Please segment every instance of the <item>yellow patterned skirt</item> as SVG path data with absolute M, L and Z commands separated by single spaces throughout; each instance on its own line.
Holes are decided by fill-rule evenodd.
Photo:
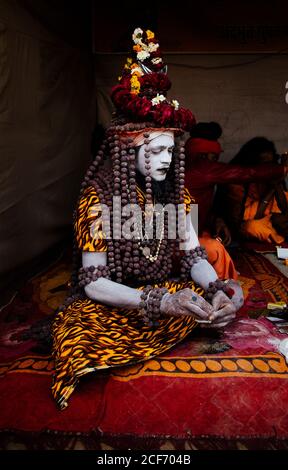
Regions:
M 160 320 L 158 328 L 153 328 L 143 325 L 140 313 L 136 310 L 120 309 L 98 304 L 88 298 L 84 300 L 75 301 L 64 310 L 58 313 L 53 328 L 54 344 L 53 348 L 55 363 L 55 374 L 52 389 L 53 396 L 62 410 L 67 406 L 67 401 L 78 383 L 80 377 L 88 373 L 103 369 L 145 361 L 163 353 L 185 338 L 196 326 L 195 320 L 189 316 L 178 318 L 171 317 Z M 187 287 L 201 295 L 204 291 L 192 282 L 177 282 L 167 281 L 154 287 L 165 287 L 172 293 Z

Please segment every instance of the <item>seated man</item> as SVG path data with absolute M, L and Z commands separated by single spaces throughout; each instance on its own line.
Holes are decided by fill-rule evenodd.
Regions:
M 232 321 L 243 302 L 242 290 L 236 281 L 221 282 L 212 266 L 208 263 L 204 248 L 200 247 L 189 214 L 190 195 L 184 186 L 184 146 L 178 138 L 195 123 L 191 111 L 179 107 L 179 102 L 167 100 L 166 93 L 170 86 L 153 33 L 136 28 L 133 35 L 138 62 L 128 61 L 119 84 L 112 91 L 112 99 L 116 107 L 116 113 L 93 163 L 88 170 L 83 182 L 75 219 L 76 252 L 71 295 L 60 308 L 53 325 L 55 368 L 53 395 L 59 406 L 64 409 L 80 377 L 90 372 L 143 361 L 162 353 L 184 339 L 198 324 L 216 328 L 224 327 Z M 174 221 L 178 232 L 181 219 L 185 219 L 186 236 L 170 237 L 171 222 L 163 206 L 178 209 L 178 215 Z M 172 275 L 174 256 L 180 259 L 180 270 L 177 281 Z M 111 171 L 101 167 L 105 157 L 112 165 Z M 146 221 L 153 232 L 153 237 L 146 236 Z M 129 217 L 131 210 L 135 218 L 132 225 Z M 153 210 L 157 203 L 157 212 Z
M 237 155 L 233 158 L 232 163 L 239 165 L 245 170 L 247 166 L 252 164 L 257 172 L 259 168 L 267 167 L 267 174 L 269 177 L 259 181 L 254 180 L 245 184 L 230 184 L 220 189 L 219 198 L 222 202 L 221 207 L 225 203 L 226 213 L 226 219 L 234 233 L 238 233 L 243 237 L 247 239 L 252 239 L 281 245 L 288 235 L 288 208 L 287 199 L 288 195 L 283 175 L 277 178 L 274 172 L 270 173 L 271 164 L 279 168 L 284 165 L 278 165 L 278 157 L 274 143 L 263 137 L 255 137 L 249 141 L 242 147 Z M 287 161 L 287 157 L 282 159 L 286 165 Z
M 199 123 L 193 128 L 185 145 L 186 155 L 186 169 L 185 184 L 198 206 L 199 218 L 199 232 L 201 245 L 205 246 L 208 254 L 208 258 L 216 270 L 220 278 L 233 277 L 237 276 L 232 260 L 220 242 L 227 246 L 231 241 L 230 232 L 223 219 L 228 211 L 225 200 L 225 191 L 220 204 L 217 197 L 217 205 L 213 204 L 216 185 L 227 183 L 242 183 L 282 178 L 286 173 L 287 168 L 283 165 L 279 165 L 274 162 L 267 163 L 254 167 L 252 161 L 245 167 L 234 161 L 229 164 L 218 161 L 222 150 L 221 146 L 218 141 L 223 131 L 218 123 L 211 122 L 209 123 Z

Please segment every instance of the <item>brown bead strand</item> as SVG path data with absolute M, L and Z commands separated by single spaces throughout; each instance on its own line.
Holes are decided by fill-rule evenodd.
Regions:
M 141 273 L 139 268 L 140 254 L 137 241 L 132 241 L 132 255 L 133 269 L 133 273 L 135 277 L 141 276 Z
M 106 205 L 110 208 L 110 238 L 107 239 L 107 262 L 110 269 L 111 276 L 116 277 L 116 269 L 114 248 L 113 235 L 113 202 L 112 198 L 114 191 L 114 179 L 112 173 L 111 176 L 103 175 L 102 181 L 107 181 L 107 187 L 104 192 L 105 200 Z
M 172 260 L 174 249 L 174 240 L 169 240 L 168 236 L 169 224 L 168 214 L 166 212 L 164 215 L 164 239 L 162 243 L 162 248 L 165 254 L 166 253 L 167 253 L 166 260 L 166 265 L 167 263 L 165 278 L 168 277 L 169 274 L 172 270 Z
M 112 166 L 113 174 L 113 186 L 112 196 L 121 197 L 121 152 L 119 136 L 115 134 L 113 141 L 111 151 L 113 168 Z M 113 211 L 111 211 L 111 225 L 113 233 L 113 238 L 117 240 L 121 239 L 121 218 L 122 208 L 120 205 L 118 213 L 118 205 L 117 208 L 117 212 L 115 212 L 116 207 L 113 207 Z M 115 258 L 115 266 L 119 267 L 119 263 L 116 263 L 116 256 Z M 120 271 L 118 268 L 118 274 Z M 117 277 L 120 279 L 120 276 Z
M 141 274 L 139 267 L 140 258 L 140 254 L 137 241 L 134 240 L 130 241 L 125 240 L 125 248 L 124 257 L 125 261 L 129 260 L 127 269 L 125 269 L 125 273 L 130 277 L 139 279 Z M 132 195 L 132 203 L 138 204 L 137 198 L 136 183 L 136 175 L 135 154 L 135 150 L 134 148 L 130 154 L 129 152 L 130 157 L 132 154 L 132 161 L 133 165 L 129 170 L 130 175 L 133 178 L 132 183 L 133 183 L 132 188 L 130 185 L 130 198 Z M 127 130 L 131 131 L 145 129 L 145 123 L 139 123 L 137 124 L 132 124 L 125 126 Z M 132 189 L 133 191 L 131 195 Z
M 95 189 L 101 205 L 105 205 L 111 208 L 111 202 L 110 204 L 111 199 L 109 196 L 111 189 L 111 183 L 109 186 L 109 181 L 106 182 L 106 185 L 103 184 L 103 175 L 100 171 L 96 178 L 90 182 Z M 102 226 L 103 234 L 108 241 L 109 235 L 109 230 L 111 233 L 111 226 L 109 216 L 103 206 L 101 215 L 102 219 Z
M 115 240 L 114 243 L 114 252 L 115 266 L 116 282 L 118 283 L 122 283 L 123 281 L 122 266 L 121 255 L 121 251 L 120 247 L 121 245 L 120 241 Z
M 165 239 L 167 239 L 170 247 L 172 243 L 173 245 L 173 252 L 174 250 L 174 246 L 176 238 L 172 239 L 169 239 L 169 233 L 174 236 L 177 237 L 177 217 L 175 221 L 173 216 L 173 219 L 169 221 L 171 222 L 169 224 L 168 221 L 168 214 L 166 214 L 165 225 Z
M 162 298 L 167 292 L 168 294 L 168 289 L 164 288 L 152 288 L 152 286 L 148 285 L 143 290 L 141 294 L 141 300 L 139 304 L 140 313 L 141 313 L 144 324 L 151 327 L 155 327 L 159 325 L 159 320 L 161 316 L 160 307 Z
M 182 140 L 180 143 L 179 163 L 179 168 L 178 172 L 179 178 L 179 203 L 182 204 L 184 203 L 184 198 L 185 178 L 185 152 L 184 143 Z
M 128 160 L 127 145 L 126 143 L 122 143 L 120 147 L 120 168 L 121 190 L 121 203 L 122 207 L 123 207 L 128 204 Z
M 112 207 L 111 194 L 113 194 L 112 182 L 111 178 L 106 178 L 106 187 L 104 190 L 103 187 L 104 175 L 100 172 L 92 182 L 91 182 L 96 191 L 100 201 L 100 205 L 102 203 L 106 204 L 110 208 Z M 111 273 L 115 273 L 116 269 L 114 255 L 114 246 L 111 238 L 107 237 L 107 260 Z M 105 231 L 106 227 L 110 229 L 110 236 L 112 236 L 112 224 L 113 220 L 105 218 L 109 216 L 103 212 L 102 215 L 103 221 L 102 219 L 103 230 Z M 110 213 L 112 219 L 112 210 Z
M 175 142 L 174 157 L 174 177 L 175 197 L 175 203 L 178 204 L 180 203 L 179 198 L 180 190 L 179 173 L 180 169 L 180 165 L 179 152 L 180 154 L 179 143 L 177 142 Z
M 132 241 L 127 241 L 126 239 L 125 244 L 125 249 L 122 261 L 123 267 L 124 268 L 123 270 L 127 275 L 125 276 L 129 278 L 133 272 L 133 267 L 132 248 Z
M 116 272 L 115 256 L 114 251 L 114 245 L 112 240 L 109 240 L 107 243 L 107 259 L 108 265 L 110 269 L 111 273 L 115 274 Z
M 173 150 L 173 155 L 170 167 L 165 180 L 165 189 L 163 197 L 161 202 L 163 206 L 170 203 L 171 204 L 175 204 L 174 196 L 175 192 L 174 175 L 174 161 L 175 159 L 174 152 Z
M 83 287 L 91 283 L 96 281 L 100 278 L 102 277 L 107 279 L 111 279 L 111 275 L 110 271 L 109 266 L 105 265 L 98 265 L 97 267 L 93 266 L 85 267 L 80 268 L 78 276 L 79 284 L 80 287 Z
M 110 209 L 110 214 L 112 219 L 112 206 L 113 202 L 111 196 L 113 196 L 114 190 L 113 184 L 114 180 L 113 175 L 107 175 L 107 170 L 106 172 L 102 171 L 98 171 L 97 175 L 93 184 L 96 190 L 100 200 L 100 203 L 105 203 Z M 112 276 L 113 272 L 115 275 L 115 268 L 116 270 L 114 255 L 114 246 L 111 238 L 107 238 L 107 260 L 110 271 Z M 107 156 L 109 153 L 112 157 L 112 161 L 115 156 L 115 147 L 117 144 L 117 136 L 109 135 L 104 143 L 100 148 L 104 152 L 105 149 L 107 149 Z M 103 229 L 105 229 L 106 216 L 103 212 L 102 216 L 103 218 Z M 113 230 L 112 221 L 110 219 L 110 236 L 113 236 L 111 229 Z M 109 228 L 108 222 L 107 218 L 107 224 Z
M 114 144 L 111 150 L 112 160 L 112 164 L 114 180 L 114 186 L 113 195 L 116 196 L 120 196 L 121 194 L 121 180 L 120 159 L 120 145 L 119 136 L 115 135 L 113 143 Z
M 149 137 L 149 133 L 144 133 L 144 143 L 145 147 L 144 147 L 145 169 L 145 182 L 146 204 L 148 205 L 153 205 L 152 184 L 151 170 L 150 153 L 150 148 L 149 146 L 150 142 Z
M 128 164 L 127 167 L 129 175 L 129 179 L 127 178 L 127 188 L 129 186 L 129 193 L 127 199 L 130 204 L 137 204 L 136 176 L 135 157 L 135 150 L 133 146 L 133 139 L 129 138 L 126 142 L 127 148 L 127 160 Z M 123 271 L 128 278 L 133 276 L 134 265 L 133 258 L 134 260 L 133 249 L 133 243 L 129 240 L 123 239 L 122 242 L 124 248 L 122 262 L 124 270 Z
M 104 139 L 93 161 L 89 166 L 84 177 L 84 180 L 81 185 L 80 196 L 82 195 L 84 190 L 89 186 L 91 180 L 95 175 L 101 165 L 103 165 L 104 161 L 104 157 L 107 143 L 107 139 Z
M 136 170 L 136 154 L 135 150 L 133 146 L 133 139 L 128 139 L 128 159 L 129 165 L 128 163 L 129 180 L 130 192 L 129 196 L 130 204 L 136 204 L 138 203 L 137 199 Z
M 103 236 L 104 236 L 107 241 L 109 237 L 109 230 L 111 233 L 111 223 L 109 217 L 109 213 L 105 210 L 103 205 L 108 205 L 108 200 L 109 198 L 107 196 L 108 190 L 103 188 L 97 178 L 91 182 L 96 191 L 99 198 L 100 203 L 103 207 L 102 208 L 102 212 L 101 216 L 102 220 L 102 228 Z
M 208 257 L 206 251 L 204 247 L 197 246 L 197 247 L 191 250 L 186 254 L 183 255 L 180 262 L 180 279 L 185 280 L 189 279 L 192 266 L 196 263 L 202 259 L 207 259 Z
M 129 216 L 127 215 L 123 215 L 123 208 L 129 203 L 128 188 L 128 143 L 126 138 L 125 141 L 122 141 L 120 147 L 120 170 L 121 176 L 120 174 L 121 184 L 121 228 L 123 226 Z M 121 255 L 124 256 L 125 248 L 125 241 L 124 234 L 121 234 Z M 122 264 L 123 266 L 123 261 Z
M 163 237 L 158 254 L 158 258 L 151 265 L 151 262 L 144 259 L 143 263 L 144 267 L 144 271 L 146 275 L 143 280 L 152 281 L 150 280 L 159 281 L 166 279 L 168 275 L 172 268 L 172 262 L 173 244 L 169 243 L 168 236 L 168 214 L 164 212 L 164 232 Z M 157 248 L 158 244 L 158 240 L 150 240 L 150 248 L 155 252 Z M 154 231 L 156 228 L 154 223 L 154 225 Z
M 180 262 L 181 258 L 181 249 L 180 251 L 178 240 L 175 240 L 174 244 L 173 257 L 176 260 Z
M 210 282 L 208 287 L 205 292 L 204 298 L 210 303 L 217 291 L 222 291 L 230 298 L 234 295 L 234 290 L 228 287 L 225 282 L 219 279 L 218 279 L 214 282 Z
M 185 227 L 186 221 L 186 209 L 182 206 L 184 202 L 184 186 L 185 178 L 184 180 L 185 172 L 185 167 L 180 167 L 180 163 L 182 166 L 185 158 L 185 154 L 183 152 L 184 147 L 178 142 L 177 147 L 177 170 L 175 173 L 175 180 L 177 183 L 177 191 L 176 198 L 178 202 L 179 206 L 177 212 L 177 224 L 178 230 L 184 225 Z M 182 176 L 180 179 L 180 174 Z M 182 170 L 179 169 L 182 168 Z

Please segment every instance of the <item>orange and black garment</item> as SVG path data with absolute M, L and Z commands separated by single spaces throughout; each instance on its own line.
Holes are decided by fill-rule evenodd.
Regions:
M 55 372 L 52 389 L 52 393 L 60 408 L 65 408 L 69 398 L 76 386 L 81 376 L 94 371 L 141 362 L 163 353 L 181 341 L 195 328 L 196 324 L 192 317 L 172 318 L 164 318 L 160 320 L 158 327 L 153 329 L 142 324 L 141 317 L 137 309 L 131 310 L 107 306 L 88 299 L 75 301 L 64 310 L 59 312 L 53 325 Z M 99 207 L 99 199 L 94 188 L 89 186 L 84 193 L 79 204 L 75 226 L 78 246 L 81 251 L 102 252 L 107 250 L 104 236 L 101 236 L 102 225 Z M 203 290 L 192 282 L 184 282 L 166 281 L 156 286 L 164 286 L 172 293 L 184 288 L 188 287 L 202 295 Z M 138 189 L 138 200 L 141 205 L 146 202 L 144 194 Z M 189 206 L 191 201 L 188 191 L 185 191 L 185 203 Z M 97 237 L 92 236 L 96 229 Z

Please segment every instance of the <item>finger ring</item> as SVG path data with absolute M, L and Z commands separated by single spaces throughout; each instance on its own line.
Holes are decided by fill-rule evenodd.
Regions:
M 197 301 L 197 297 L 196 296 L 192 296 L 192 301 L 196 302 Z

